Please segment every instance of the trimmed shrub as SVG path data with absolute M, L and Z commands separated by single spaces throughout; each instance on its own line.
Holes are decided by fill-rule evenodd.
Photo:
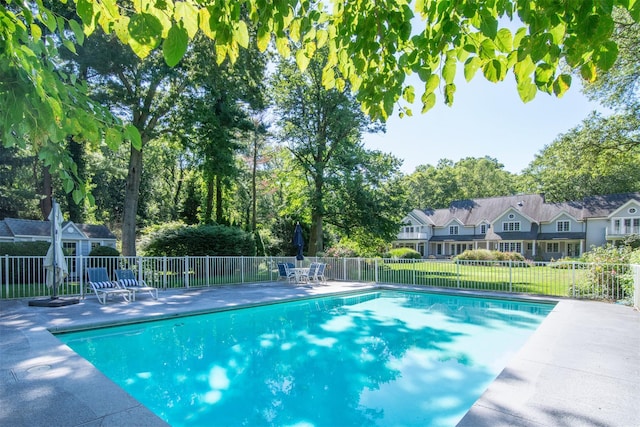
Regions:
M 35 277 L 44 277 L 44 267 L 41 258 L 31 258 L 18 263 L 10 263 L 8 271 L 12 283 L 29 283 Z M 0 243 L 0 256 L 6 255 L 24 257 L 45 257 L 51 242 L 39 241 L 37 242 L 12 242 Z
M 493 251 L 485 249 L 479 249 L 475 250 L 467 250 L 461 254 L 457 255 L 454 259 L 456 260 L 485 261 L 511 261 L 522 262 L 526 260 L 522 254 L 515 252 L 502 252 L 493 250 Z
M 158 230 L 149 236 L 147 244 L 142 248 L 146 256 L 168 256 L 172 257 L 187 256 L 255 256 L 256 247 L 253 235 L 238 228 L 219 225 L 205 225 L 176 227 L 173 225 L 168 228 Z
M 0 243 L 0 255 L 19 256 L 45 256 L 50 245 L 50 242 L 42 241 L 38 241 L 36 242 L 12 242 Z
M 120 254 L 118 250 L 114 248 L 107 246 L 98 246 L 94 248 L 93 248 L 89 254 L 89 256 L 119 256 Z
M 353 249 L 349 247 L 340 245 L 336 245 L 326 250 L 327 251 L 323 254 L 327 257 L 344 258 L 353 258 L 358 256 L 357 252 Z
M 399 259 L 423 259 L 419 252 L 418 252 L 413 249 L 409 248 L 395 248 L 390 250 L 385 254 L 384 253 L 384 258 Z

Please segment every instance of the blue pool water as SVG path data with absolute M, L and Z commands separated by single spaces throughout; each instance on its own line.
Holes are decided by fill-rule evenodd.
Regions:
M 554 305 L 546 304 L 423 293 L 382 291 L 344 297 L 328 297 L 57 335 L 61 340 L 171 425 L 179 426 L 454 426 L 463 416 L 552 309 Z

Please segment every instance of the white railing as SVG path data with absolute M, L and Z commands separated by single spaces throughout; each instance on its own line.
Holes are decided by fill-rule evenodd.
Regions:
M 627 300 L 640 307 L 640 266 L 619 264 L 595 264 L 575 262 L 557 263 L 501 261 L 404 260 L 372 258 L 308 258 L 297 265 L 318 261 L 328 263 L 324 274 L 328 280 L 390 284 L 396 284 L 557 296 L 588 299 Z M 57 295 L 84 296 L 87 291 L 86 269 L 90 267 L 105 267 L 113 279 L 115 269 L 131 269 L 148 284 L 163 290 L 278 281 L 277 262 L 296 262 L 294 257 L 85 257 L 66 257 L 70 274 L 57 288 Z M 44 257 L 22 257 L 2 256 L 0 260 L 0 298 L 5 299 L 51 296 L 51 290 L 45 283 Z
M 635 225 L 624 226 L 626 225 L 621 225 L 618 227 L 606 228 L 606 237 L 619 236 L 627 236 L 635 234 L 640 234 L 640 226 Z
M 397 235 L 397 240 L 428 240 L 429 238 L 429 233 L 423 232 L 402 232 Z

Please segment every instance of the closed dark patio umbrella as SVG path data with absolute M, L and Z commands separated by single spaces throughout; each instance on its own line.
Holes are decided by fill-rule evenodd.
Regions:
M 304 240 L 302 234 L 302 230 L 299 221 L 296 225 L 293 238 L 293 243 L 296 248 L 297 253 L 296 254 L 296 260 L 304 260 L 303 251 L 304 244 Z

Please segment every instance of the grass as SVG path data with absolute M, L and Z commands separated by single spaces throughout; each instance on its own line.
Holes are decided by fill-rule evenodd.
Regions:
M 567 269 L 561 269 L 544 266 L 533 266 L 521 267 L 473 265 L 450 263 L 417 262 L 412 264 L 402 263 L 387 263 L 379 267 L 378 278 L 380 282 L 455 288 L 530 293 L 546 295 L 569 296 L 574 284 L 584 280 L 586 271 Z

